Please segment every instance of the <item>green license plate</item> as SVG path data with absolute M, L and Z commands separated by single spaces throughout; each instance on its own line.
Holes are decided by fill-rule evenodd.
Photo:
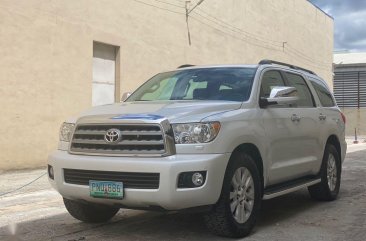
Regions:
M 90 196 L 97 198 L 119 199 L 123 199 L 123 184 L 122 182 L 104 181 L 98 181 L 90 180 L 89 183 Z

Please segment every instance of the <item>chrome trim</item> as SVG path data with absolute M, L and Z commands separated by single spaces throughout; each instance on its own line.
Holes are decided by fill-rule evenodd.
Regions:
M 145 144 L 153 145 L 157 145 L 164 144 L 164 141 L 143 141 L 143 143 L 138 141 L 134 141 L 122 140 L 117 143 L 111 142 L 109 143 L 104 140 L 87 140 L 77 139 L 73 139 L 72 141 L 73 143 L 84 144 L 94 144 L 98 145 L 98 144 L 102 145 L 109 144 L 113 144 L 113 146 L 126 145 L 147 145 Z
M 154 135 L 162 133 L 159 131 L 147 131 L 143 132 L 133 131 L 120 131 L 121 135 L 136 135 L 134 134 L 143 135 Z M 92 131 L 78 130 L 77 132 L 76 130 L 74 134 L 86 134 L 101 135 L 105 135 L 105 131 Z
M 167 119 L 164 119 L 160 124 L 163 131 L 163 139 L 165 143 L 165 148 L 166 154 L 162 156 L 167 156 L 176 154 L 176 148 L 174 134 L 173 129 L 170 123 Z
M 163 119 L 158 121 L 151 122 L 143 122 L 139 120 L 133 123 L 125 121 L 112 121 L 108 120 L 102 123 L 98 121 L 96 122 L 84 119 L 76 124 L 73 132 L 71 141 L 69 143 L 68 152 L 71 154 L 80 155 L 103 156 L 109 156 L 142 157 L 161 157 L 168 156 L 176 154 L 176 148 L 174 138 L 174 133 L 172 127 L 170 123 L 167 119 Z M 121 141 L 119 145 L 124 145 L 128 144 L 133 145 L 164 145 L 164 152 L 158 151 L 150 151 L 150 153 L 138 153 L 138 151 L 132 151 L 129 154 L 128 151 L 123 151 L 126 153 L 104 153 L 100 151 L 92 152 L 79 151 L 71 150 L 72 143 L 77 143 L 78 139 L 74 139 L 74 134 L 92 134 L 91 131 L 87 131 L 77 130 L 77 126 L 78 127 L 83 125 L 117 125 L 144 126 L 159 126 L 161 131 L 121 131 L 121 135 L 136 135 L 136 134 L 148 136 L 149 135 L 157 135 L 161 133 L 163 140 L 159 141 L 144 141 L 144 143 L 139 143 L 135 141 Z M 93 144 L 108 144 L 103 140 L 86 140 Z M 105 135 L 105 131 L 96 131 L 95 135 Z M 113 144 L 113 146 L 118 146 L 119 144 Z M 85 139 L 82 143 L 86 143 Z
M 115 128 L 110 128 L 112 129 L 107 130 L 104 136 L 104 141 L 108 143 L 109 144 L 117 144 L 121 141 L 122 137 L 121 132 L 120 130 Z M 75 143 L 75 142 L 74 138 L 72 141 Z M 83 143 L 87 143 L 89 142 L 85 142 Z M 99 143 L 100 142 L 96 143 L 99 144 Z M 103 144 L 105 144 L 104 142 Z
M 304 188 L 321 182 L 321 180 L 320 178 L 303 184 L 301 184 L 298 186 L 292 187 L 288 189 L 282 190 L 278 192 L 266 195 L 265 193 L 263 196 L 263 200 L 267 200 L 270 199 L 287 194 L 298 190 Z

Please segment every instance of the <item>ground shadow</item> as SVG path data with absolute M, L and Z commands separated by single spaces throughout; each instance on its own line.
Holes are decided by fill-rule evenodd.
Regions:
M 282 196 L 269 200 L 263 201 L 262 204 L 261 214 L 258 223 L 257 227 L 265 227 L 271 225 L 275 225 L 292 217 L 297 215 L 301 216 L 302 212 L 308 211 L 317 206 L 322 205 L 325 203 L 318 202 L 310 198 L 307 190 L 305 189 L 299 191 Z
M 166 213 L 122 210 L 109 223 L 103 224 L 87 224 L 79 222 L 66 213 L 41 219 L 20 223 L 10 228 L 6 227 L 0 228 L 0 240 L 68 240 L 72 241 L 77 240 L 199 240 L 222 240 L 223 238 L 214 236 L 206 230 L 203 220 L 202 215 L 197 213 Z M 280 223 L 294 216 L 310 210 L 315 206 L 323 204 L 311 200 L 305 189 L 304 190 L 263 202 L 261 213 L 257 226 L 254 230 L 254 234 L 267 227 L 274 227 Z M 16 234 L 16 236 L 10 236 L 11 233 Z

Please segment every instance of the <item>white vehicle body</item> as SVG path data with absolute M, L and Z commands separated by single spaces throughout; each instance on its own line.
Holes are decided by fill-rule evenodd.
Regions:
M 164 139 L 165 153 L 156 154 L 132 154 L 115 155 L 77 151 L 72 151 L 71 142 L 60 142 L 57 150 L 48 157 L 48 164 L 53 167 L 54 179 L 49 178 L 52 185 L 64 198 L 128 208 L 178 210 L 215 204 L 220 196 L 226 169 L 233 152 L 241 148 L 249 150 L 257 160 L 262 177 L 263 199 L 267 199 L 320 182 L 317 178 L 304 184 L 274 192 L 266 190 L 281 184 L 306 177 L 316 177 L 319 173 L 326 144 L 331 140 L 338 149 L 342 163 L 346 155 L 345 125 L 338 107 L 323 107 L 312 82 L 316 82 L 324 86 L 325 82 L 317 76 L 304 71 L 279 65 L 263 64 L 256 66 L 249 65 L 211 66 L 190 67 L 185 69 L 208 68 L 255 67 L 257 69 L 248 101 L 181 100 L 130 102 L 124 102 L 97 107 L 82 113 L 77 118 L 68 119 L 67 123 L 74 123 L 77 127 L 84 124 L 101 125 L 157 125 L 161 127 Z M 120 200 L 90 197 L 89 186 L 85 184 L 81 185 L 65 181 L 65 169 L 131 173 L 158 173 L 158 185 L 154 188 L 124 188 L 124 198 Z M 260 108 L 260 92 L 263 75 L 270 70 L 292 73 L 302 77 L 310 89 L 315 107 Z M 167 134 L 172 124 L 183 123 L 205 123 L 218 121 L 221 125 L 219 133 L 213 141 L 207 143 L 175 144 L 173 136 Z M 178 177 L 181 172 L 206 171 L 204 185 L 196 188 L 178 188 Z M 149 118 L 150 114 L 157 118 Z

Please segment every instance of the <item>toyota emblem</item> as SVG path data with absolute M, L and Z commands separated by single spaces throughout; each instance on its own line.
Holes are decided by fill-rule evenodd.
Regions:
M 111 144 L 115 144 L 119 142 L 120 142 L 120 141 L 122 137 L 120 130 L 118 129 L 112 128 L 114 129 L 111 129 L 107 130 L 106 135 L 105 133 L 104 139 L 107 143 Z

